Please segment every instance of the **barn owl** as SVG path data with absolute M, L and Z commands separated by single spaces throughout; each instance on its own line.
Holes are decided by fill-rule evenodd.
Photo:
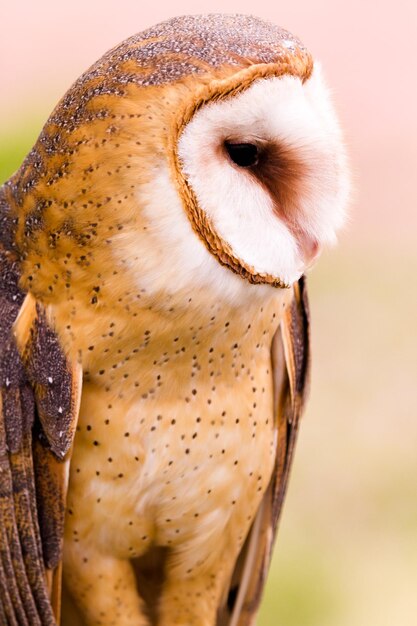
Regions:
M 1 385 L 0 622 L 7 625 L 244 626 L 254 624 L 284 495 L 308 378 L 308 310 L 304 274 L 343 223 L 349 183 L 340 130 L 318 65 L 298 39 L 274 25 L 241 14 L 177 17 L 128 39 L 107 53 L 79 79 L 56 107 L 20 169 L 0 188 L 0 381 Z

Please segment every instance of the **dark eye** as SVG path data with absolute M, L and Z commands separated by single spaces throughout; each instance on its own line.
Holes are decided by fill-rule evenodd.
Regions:
M 249 167 L 257 164 L 259 155 L 259 151 L 257 146 L 253 144 L 249 143 L 235 143 L 225 142 L 225 148 L 229 156 L 233 162 L 237 165 L 241 167 Z

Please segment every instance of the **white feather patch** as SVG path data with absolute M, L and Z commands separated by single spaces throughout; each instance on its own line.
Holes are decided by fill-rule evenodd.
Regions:
M 255 178 L 229 162 L 221 148 L 225 140 L 231 137 L 242 142 L 266 141 L 278 143 L 295 151 L 308 167 L 308 173 L 301 183 L 298 197 L 297 226 L 320 245 L 334 242 L 336 231 L 343 223 L 349 188 L 345 154 L 339 128 L 319 67 L 315 67 L 312 77 L 304 84 L 298 79 L 289 76 L 260 79 L 244 92 L 225 101 L 210 103 L 199 110 L 183 131 L 179 143 L 179 154 L 183 171 L 195 193 L 201 207 L 206 213 L 218 233 L 231 247 L 237 257 L 260 273 L 268 273 L 289 283 L 294 282 L 305 271 L 307 264 L 294 235 L 283 220 L 274 213 L 271 197 Z

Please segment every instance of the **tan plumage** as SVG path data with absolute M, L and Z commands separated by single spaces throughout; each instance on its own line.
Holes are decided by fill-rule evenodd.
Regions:
M 203 189 L 193 173 L 197 161 L 188 159 L 187 146 L 198 151 L 201 133 L 190 123 L 211 106 L 223 107 L 262 81 L 292 76 L 301 86 L 312 74 L 312 59 L 300 42 L 288 33 L 254 18 L 239 16 L 192 17 L 175 19 L 130 39 L 108 53 L 79 79 L 54 111 L 35 146 L 17 174 L 0 189 L 2 326 L 0 335 L 4 466 L 8 478 L 0 510 L 5 546 L 0 574 L 1 609 L 5 624 L 53 624 L 48 595 L 59 620 L 63 517 L 65 502 L 64 581 L 68 591 L 62 624 L 221 626 L 252 625 L 258 607 L 286 485 L 307 380 L 308 360 L 308 317 L 305 286 L 299 269 L 281 273 L 265 255 L 265 265 L 241 254 L 242 245 L 205 206 Z M 289 243 L 307 266 L 321 241 L 320 220 L 297 213 L 311 169 L 300 156 L 302 145 L 274 151 L 276 165 L 269 172 L 253 168 L 250 185 L 259 184 L 274 202 L 274 210 L 288 230 Z M 334 150 L 320 149 L 318 160 L 334 168 L 330 183 L 318 172 L 321 197 L 340 191 L 344 171 L 337 136 Z M 28 468 L 19 483 L 13 458 L 29 461 L 33 453 L 36 486 Z M 22 413 L 15 402 L 25 394 L 29 397 Z M 17 540 L 30 542 L 16 557 Z M 46 585 L 41 582 L 44 561 L 46 568 Z M 275 184 L 276 171 L 281 173 L 281 186 Z M 19 497 L 21 484 L 28 497 Z

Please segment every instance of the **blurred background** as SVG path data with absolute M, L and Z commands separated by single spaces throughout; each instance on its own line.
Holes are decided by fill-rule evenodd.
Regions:
M 412 626 L 417 624 L 417 312 L 416 282 L 417 264 L 417 101 L 416 62 L 417 4 L 415 0 L 381 1 L 298 0 L 278 3 L 223 0 L 175 0 L 168 5 L 125 0 L 58 3 L 53 0 L 2 3 L 0 50 L 0 183 L 14 171 L 33 144 L 51 110 L 72 82 L 105 51 L 133 33 L 177 14 L 212 12 L 255 13 L 284 27 L 298 35 L 324 67 L 345 132 L 353 173 L 354 186 L 350 223 L 341 236 L 338 248 L 325 253 L 310 276 L 310 294 L 313 323 L 313 371 L 310 402 L 304 417 L 288 495 L 258 626 Z

